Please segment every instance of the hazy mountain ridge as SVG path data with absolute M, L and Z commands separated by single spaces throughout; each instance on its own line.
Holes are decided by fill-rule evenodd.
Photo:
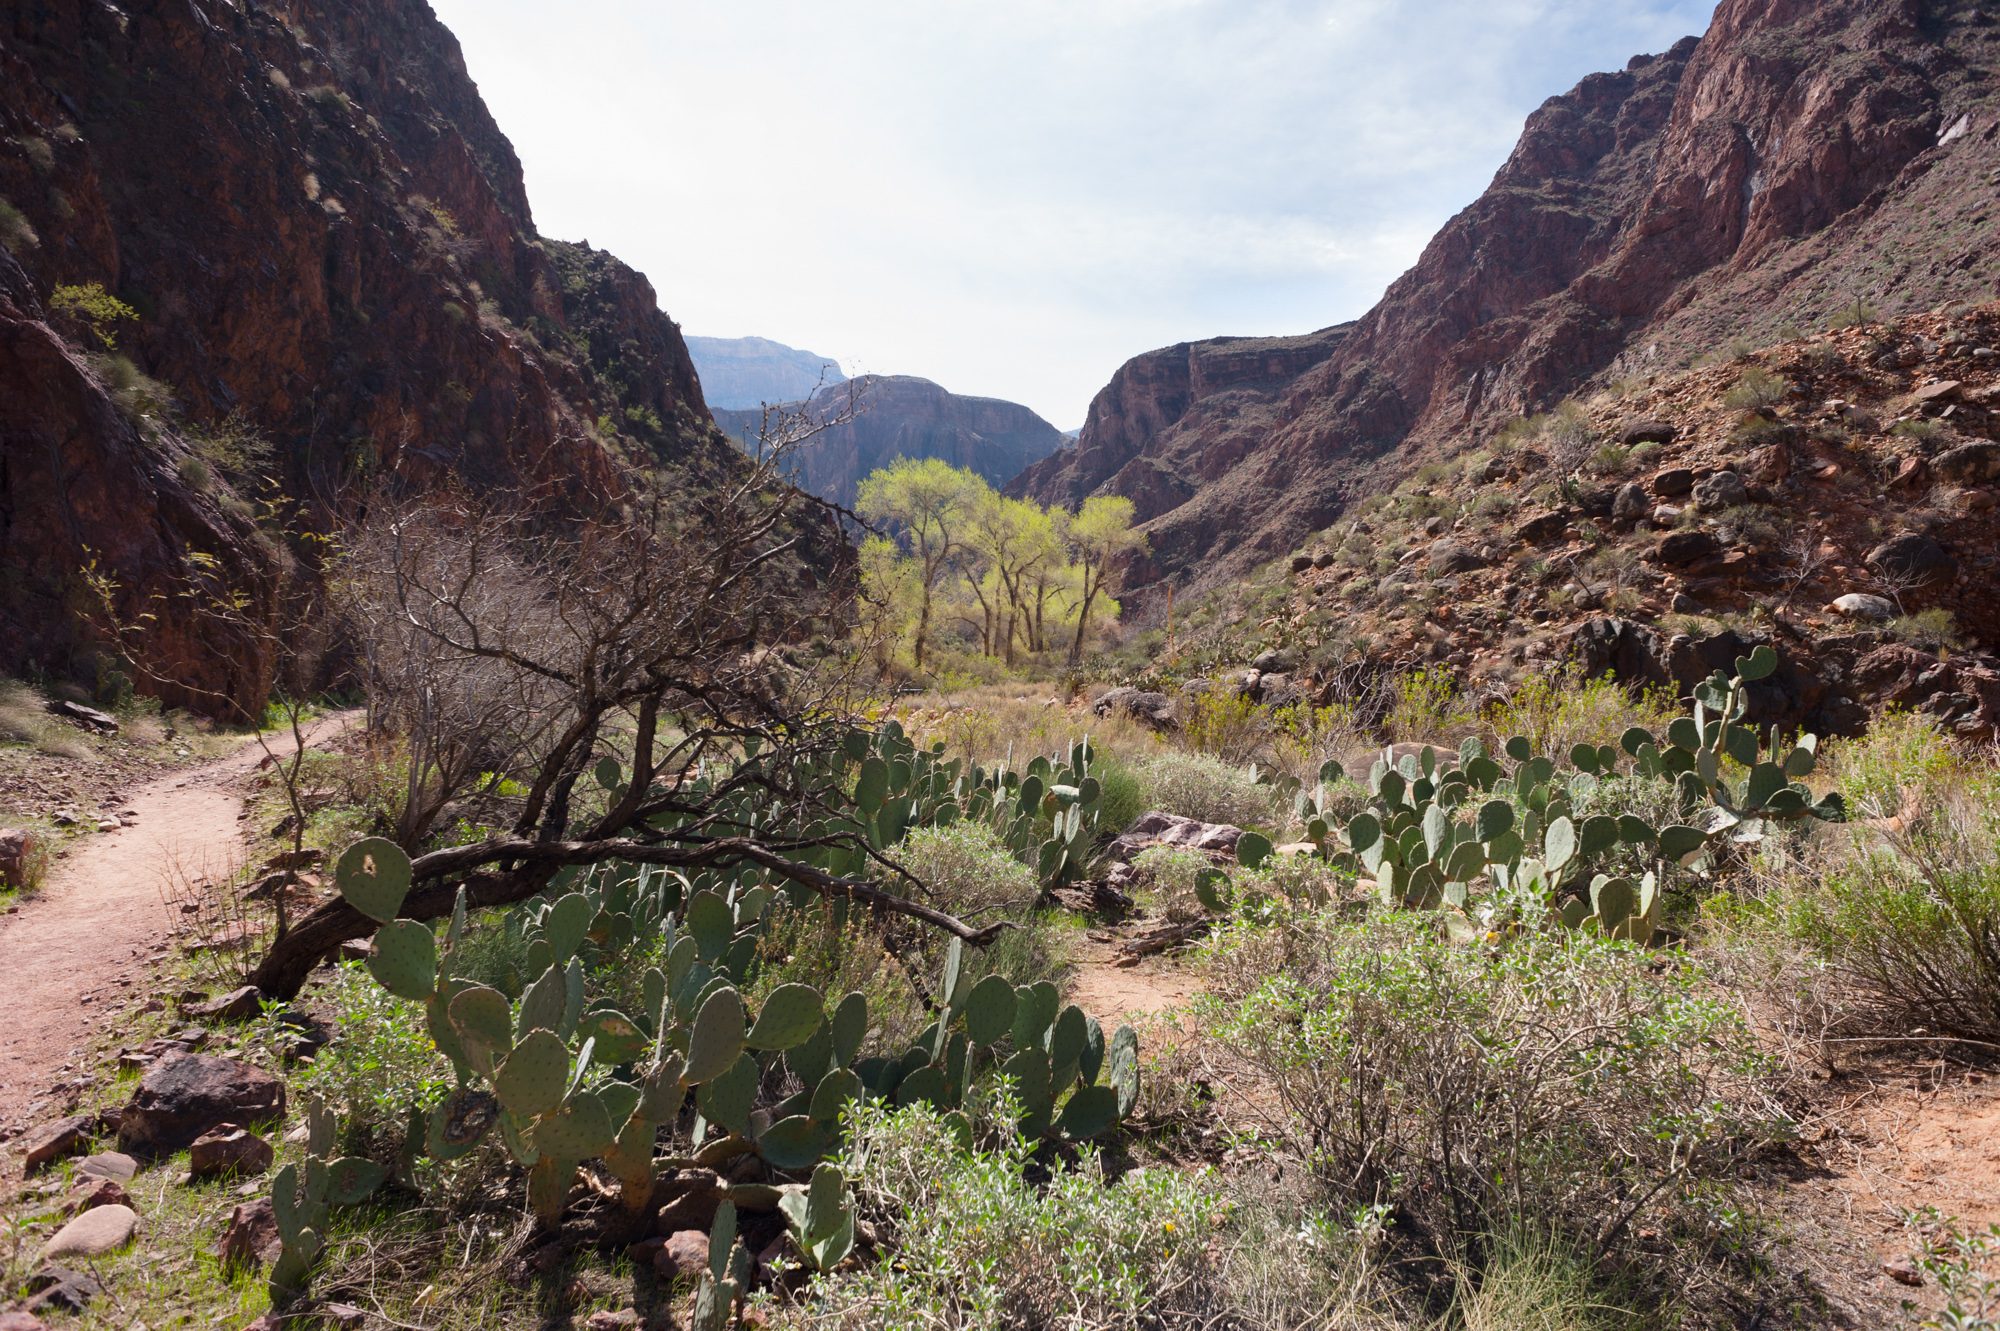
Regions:
M 798 453 L 799 481 L 806 490 L 843 505 L 851 505 L 861 479 L 899 458 L 940 458 L 975 472 L 1000 487 L 1065 444 L 1063 433 L 1025 406 L 998 399 L 953 394 L 934 382 L 917 377 L 868 375 L 820 390 L 809 401 L 784 404 L 784 410 L 824 422 L 853 414 L 809 440 Z M 715 410 L 715 419 L 729 434 L 746 443 L 755 439 L 765 416 L 761 410 Z
M 703 385 L 704 396 L 712 408 L 741 411 L 772 404 L 804 401 L 822 389 L 846 382 L 847 376 L 835 360 L 760 337 L 728 338 L 689 336 L 685 339 Z

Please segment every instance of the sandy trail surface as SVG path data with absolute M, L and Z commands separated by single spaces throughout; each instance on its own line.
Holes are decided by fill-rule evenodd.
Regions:
M 145 984 L 147 960 L 159 954 L 178 920 L 162 892 L 169 872 L 176 863 L 197 873 L 218 871 L 240 859 L 244 848 L 241 818 L 251 780 L 267 752 L 254 738 L 228 756 L 202 766 L 181 770 L 140 788 L 121 808 L 137 813 L 130 826 L 90 837 L 56 865 L 41 891 L 0 922 L 0 993 L 5 995 L 5 1017 L 0 1022 L 0 1128 L 20 1127 L 62 1074 L 78 1067 L 94 1031 L 122 996 Z M 308 748 L 336 734 L 354 719 L 345 713 L 322 718 L 306 731 Z M 292 744 L 289 737 L 272 740 L 274 751 L 288 755 Z

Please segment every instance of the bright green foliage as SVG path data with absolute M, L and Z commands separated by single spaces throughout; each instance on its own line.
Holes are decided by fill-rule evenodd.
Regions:
M 1809 735 L 1789 745 L 1744 723 L 1748 687 L 1777 671 L 1777 654 L 1762 646 L 1737 662 L 1734 678 L 1717 674 L 1697 688 L 1691 716 L 1675 718 L 1661 737 L 1639 726 L 1627 731 L 1619 747 L 1577 742 L 1563 760 L 1537 754 L 1523 735 L 1505 741 L 1503 758 L 1489 755 L 1479 739 L 1467 740 L 1456 757 L 1427 748 L 1395 763 L 1379 758 L 1367 778 L 1373 804 L 1338 828 L 1328 812 L 1327 788 L 1344 774 L 1328 763 L 1317 792 L 1301 793 L 1297 804 L 1309 836 L 1334 863 L 1372 878 L 1385 906 L 1444 911 L 1455 932 L 1475 938 L 1551 908 L 1567 925 L 1644 943 L 1657 933 L 1668 869 L 1701 869 L 1730 847 L 1760 841 L 1772 824 L 1811 818 L 1837 821 L 1844 813 L 1838 794 L 1815 802 L 1801 779 L 1816 767 L 1817 739 Z M 1634 815 L 1579 815 L 1606 782 L 1622 779 L 1659 783 L 1670 789 L 1681 821 L 1661 826 Z M 1746 775 L 1727 776 L 1725 762 Z
M 106 290 L 101 282 L 79 285 L 56 286 L 47 303 L 51 313 L 74 320 L 86 327 L 104 351 L 114 350 L 117 345 L 117 324 L 138 319 L 136 311 Z

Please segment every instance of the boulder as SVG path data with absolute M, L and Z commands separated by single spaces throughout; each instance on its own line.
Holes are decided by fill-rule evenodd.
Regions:
M 1714 512 L 1743 505 L 1749 502 L 1747 483 L 1741 475 L 1732 471 L 1722 471 L 1696 482 L 1691 491 L 1691 496 L 1698 507 L 1705 512 Z
M 1172 730 L 1177 723 L 1173 702 L 1166 694 L 1122 686 L 1108 691 L 1093 704 L 1093 712 L 1100 717 L 1120 715 L 1129 717 L 1158 731 Z
M 190 1180 L 200 1180 L 229 1176 L 262 1174 L 270 1168 L 274 1155 L 272 1146 L 259 1136 L 235 1124 L 225 1124 L 211 1130 L 195 1140 L 190 1147 Z
M 1260 675 L 1254 696 L 1257 702 L 1265 706 L 1276 708 L 1293 706 L 1304 700 L 1304 691 L 1295 681 L 1292 675 L 1282 672 L 1269 672 Z
M 45 1263 L 27 1280 L 25 1288 L 31 1295 L 25 1311 L 31 1315 L 57 1310 L 73 1313 L 82 1313 L 94 1298 L 103 1293 L 103 1287 L 91 1273 L 52 1263 Z
M 1953 448 L 1935 459 L 1932 466 L 1937 475 L 1945 481 L 1957 484 L 1973 484 L 1990 482 L 2000 478 L 2000 443 L 1980 441 Z
M 260 1268 L 276 1260 L 281 1248 L 281 1238 L 270 1198 L 258 1198 L 233 1207 L 217 1249 L 217 1258 L 225 1271 Z
M 1485 566 L 1485 561 L 1476 552 L 1454 540 L 1444 538 L 1433 543 L 1429 550 L 1429 558 L 1433 572 L 1442 576 L 1447 576 L 1472 571 Z
M 127 1205 L 108 1205 L 85 1211 L 58 1230 L 41 1251 L 42 1260 L 52 1261 L 67 1257 L 88 1258 L 102 1256 L 122 1248 L 132 1240 L 139 1226 L 139 1214 Z
M 709 1266 L 709 1234 L 703 1231 L 683 1230 L 668 1236 L 654 1259 L 655 1274 L 663 1281 L 693 1280 Z
M 1670 566 L 1685 566 L 1716 555 L 1721 548 L 1714 534 L 1698 529 L 1685 529 L 1671 532 L 1662 538 L 1647 558 L 1652 562 Z
M 1232 856 L 1243 830 L 1230 825 L 1208 824 L 1162 811 L 1154 811 L 1139 816 L 1108 849 L 1107 855 L 1111 861 L 1129 863 L 1142 851 L 1157 844 Z
M 284 1082 L 267 1072 L 235 1060 L 203 1054 L 181 1054 L 163 1059 L 148 1071 L 122 1117 L 118 1139 L 125 1150 L 141 1156 L 167 1154 L 191 1146 L 200 1136 L 224 1124 L 256 1123 L 284 1116 L 286 1102 Z
M 1295 654 L 1288 650 L 1280 648 L 1272 648 L 1261 653 L 1252 661 L 1252 668 L 1260 672 L 1286 673 L 1296 669 L 1297 661 Z
M 1694 488 L 1696 477 L 1692 469 L 1685 467 L 1675 467 L 1662 470 L 1651 479 L 1651 490 L 1656 497 L 1669 499 L 1687 496 Z
M 23 829 L 0 829 L 0 887 L 20 889 L 27 886 L 31 868 L 36 857 L 38 841 L 33 832 Z
M 116 734 L 120 729 L 120 724 L 115 717 L 96 709 L 66 700 L 59 699 L 50 702 L 47 709 L 52 713 L 77 723 L 88 729 L 104 734 Z
M 73 1192 L 71 1199 L 72 1210 L 80 1212 L 103 1206 L 116 1205 L 131 1206 L 131 1198 L 121 1183 L 111 1179 L 93 1179 L 86 1176 L 79 1180 L 79 1188 Z
M 106 1179 L 123 1183 L 131 1181 L 138 1171 L 138 1163 L 131 1156 L 117 1152 L 105 1152 L 87 1156 L 76 1166 L 80 1176 Z
M 1833 612 L 1849 618 L 1879 622 L 1894 619 L 1897 613 L 1895 604 L 1882 596 L 1859 593 L 1848 593 L 1832 602 L 1830 608 Z
M 1294 575 L 1302 574 L 1314 569 L 1314 559 L 1312 555 L 1302 553 L 1293 556 L 1290 561 L 1290 572 Z
M 1531 515 L 1516 526 L 1513 534 L 1517 542 L 1528 544 L 1540 544 L 1562 535 L 1569 528 L 1570 518 L 1566 511 L 1558 509 Z
M 1672 444 L 1678 437 L 1678 431 L 1672 424 L 1656 420 L 1635 420 L 1620 426 L 1618 434 L 1619 442 L 1629 447 L 1641 444 Z
M 1935 539 L 1921 533 L 1903 532 L 1889 539 L 1868 552 L 1864 560 L 1868 566 L 1887 576 L 1924 582 L 1934 582 L 1949 579 L 1956 571 L 1955 561 Z
M 1632 526 L 1647 517 L 1650 503 L 1645 491 L 1635 483 L 1627 483 L 1620 486 L 1614 495 L 1611 514 L 1614 521 L 1624 526 Z

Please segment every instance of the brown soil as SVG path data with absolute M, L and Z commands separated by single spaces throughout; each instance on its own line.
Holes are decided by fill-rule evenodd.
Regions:
M 1146 957 L 1135 965 L 1119 966 L 1116 934 L 1095 930 L 1085 938 L 1077 951 L 1068 999 L 1109 1029 L 1123 1023 L 1139 1024 L 1145 1019 L 1157 1017 L 1189 1002 L 1200 988 L 1192 975 L 1171 956 Z
M 175 922 L 162 893 L 172 868 L 233 862 L 242 852 L 241 817 L 250 778 L 265 759 L 264 749 L 252 739 L 221 760 L 145 784 L 121 805 L 137 814 L 131 826 L 86 839 L 54 869 L 40 893 L 0 921 L 0 973 L 8 983 L 7 1036 L 0 1048 L 0 1128 L 19 1127 L 36 1116 L 59 1074 L 78 1070 L 90 1035 L 114 1000 L 146 982 L 145 962 L 165 955 L 166 939 Z M 343 714 L 325 718 L 308 731 L 308 744 L 335 734 L 352 718 Z

